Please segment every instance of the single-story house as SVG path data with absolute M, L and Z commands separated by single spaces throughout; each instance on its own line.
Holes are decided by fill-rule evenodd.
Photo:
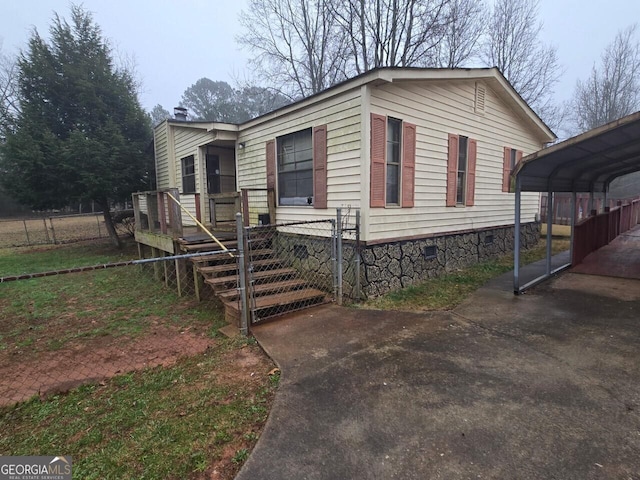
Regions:
M 522 156 L 538 151 L 557 138 L 496 68 L 460 69 L 379 68 L 343 82 L 310 97 L 239 125 L 169 119 L 154 127 L 157 189 L 178 188 L 181 201 L 196 217 L 208 223 L 212 215 L 209 197 L 243 189 L 274 189 L 276 202 L 274 223 L 333 218 L 337 207 L 361 210 L 361 250 L 363 291 L 374 296 L 498 254 L 510 252 L 513 245 L 514 205 L 510 173 Z M 537 241 L 539 195 L 522 194 L 523 243 L 525 247 Z

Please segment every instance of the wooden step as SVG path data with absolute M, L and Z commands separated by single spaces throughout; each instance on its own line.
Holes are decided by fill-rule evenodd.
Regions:
M 177 239 L 178 243 L 185 245 L 190 244 L 194 244 L 210 242 L 212 241 L 211 237 L 206 233 L 201 232 L 194 234 L 188 234 L 183 237 Z M 236 234 L 232 232 L 224 231 L 226 232 L 214 231 L 213 234 L 220 242 L 224 243 L 227 241 L 233 241 L 237 239 Z
M 204 243 L 182 244 L 181 247 L 183 251 L 191 252 L 206 251 L 218 251 L 222 250 L 218 244 L 214 242 L 208 242 Z M 237 246 L 237 241 L 235 240 L 221 242 L 229 249 L 235 249 Z
M 281 268 L 283 269 L 267 270 L 256 272 L 251 276 L 254 281 L 260 281 L 271 278 L 276 278 L 280 277 L 287 278 L 296 274 L 297 270 L 290 268 Z M 226 285 L 235 284 L 238 279 L 238 274 L 222 277 L 217 277 L 205 279 L 205 282 L 215 287 L 218 287 Z
M 197 268 L 199 272 L 205 275 L 209 275 L 219 273 L 238 270 L 236 263 L 225 263 L 213 266 L 202 266 Z M 272 258 L 267 258 L 267 259 L 252 261 L 251 264 L 256 270 L 253 271 L 262 271 L 263 267 L 277 266 L 282 264 L 281 260 Z
M 325 292 L 314 288 L 308 288 L 304 289 L 269 295 L 262 296 L 254 298 L 254 309 L 259 310 L 274 309 L 278 307 L 284 307 L 292 304 L 315 301 L 320 302 L 325 298 Z M 237 301 L 224 301 L 225 308 L 239 312 L 239 306 Z M 282 313 L 286 313 L 284 310 Z
M 193 257 L 190 259 L 192 263 L 196 263 L 196 264 L 219 261 L 223 261 L 228 262 L 232 261 L 235 262 L 237 253 L 236 251 L 233 258 L 228 255 L 217 253 L 210 255 L 205 255 L 197 257 Z M 259 249 L 251 252 L 251 258 L 257 258 L 268 257 L 274 254 L 272 249 Z
M 301 279 L 291 279 L 278 282 L 260 284 L 254 285 L 253 291 L 256 296 L 264 295 L 282 291 L 283 293 L 292 290 L 299 289 L 307 285 L 307 282 Z M 217 295 L 224 300 L 236 300 L 239 296 L 239 292 L 237 288 L 227 290 L 218 292 Z
M 188 252 L 209 251 L 216 251 L 221 250 L 220 246 L 212 241 L 211 242 L 193 243 L 181 243 L 181 249 Z M 258 249 L 269 242 L 271 238 L 259 236 L 251 239 L 250 242 L 250 249 Z M 237 249 L 238 240 L 221 240 L 221 243 L 229 249 Z

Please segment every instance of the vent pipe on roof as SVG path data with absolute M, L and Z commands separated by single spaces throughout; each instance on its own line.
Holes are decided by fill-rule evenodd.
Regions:
M 175 107 L 174 110 L 174 117 L 176 120 L 180 120 L 185 121 L 187 120 L 188 113 L 186 108 L 182 107 Z

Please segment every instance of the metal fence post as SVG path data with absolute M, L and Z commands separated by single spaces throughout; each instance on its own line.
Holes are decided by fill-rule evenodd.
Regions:
M 240 308 L 240 330 L 243 336 L 248 336 L 249 324 L 249 307 L 247 287 L 245 250 L 244 247 L 244 233 L 243 218 L 241 213 L 236 213 L 237 244 L 238 248 L 238 270 L 239 274 Z
M 337 302 L 338 306 L 343 304 L 343 272 L 342 237 L 342 209 L 338 207 L 337 212 L 337 219 L 336 223 L 337 229 L 337 253 L 336 257 L 337 267 L 337 289 L 338 291 Z

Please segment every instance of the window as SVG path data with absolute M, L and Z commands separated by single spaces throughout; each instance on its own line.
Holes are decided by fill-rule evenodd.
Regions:
M 513 171 L 517 163 L 517 150 L 515 149 L 511 149 L 510 152 L 510 163 L 511 171 Z
M 454 134 L 448 134 L 448 141 L 447 169 L 446 186 L 446 207 L 465 206 L 475 206 L 475 183 L 477 156 L 478 145 L 475 139 L 460 135 Z
M 511 174 L 514 170 L 517 165 L 523 157 L 523 152 L 514 148 L 504 147 L 503 167 L 502 190 L 504 192 L 508 192 L 512 191 L 513 184 L 512 186 Z
M 415 201 L 416 138 L 416 125 L 397 119 L 371 112 L 370 117 L 371 122 L 370 143 L 370 206 L 374 208 L 383 208 L 390 205 L 405 208 L 414 207 Z
M 458 160 L 457 175 L 456 198 L 456 203 L 463 206 L 466 202 L 467 165 L 468 153 L 468 137 L 463 136 L 459 136 L 458 145 Z
M 401 153 L 401 137 L 402 121 L 394 118 L 388 118 L 387 123 L 387 137 L 386 174 L 386 205 L 399 205 L 400 187 Z
M 182 194 L 196 193 L 195 170 L 195 159 L 194 155 L 190 155 L 181 159 L 182 173 Z
M 312 129 L 307 129 L 277 138 L 277 157 L 278 189 L 279 205 L 313 205 L 313 156 Z

